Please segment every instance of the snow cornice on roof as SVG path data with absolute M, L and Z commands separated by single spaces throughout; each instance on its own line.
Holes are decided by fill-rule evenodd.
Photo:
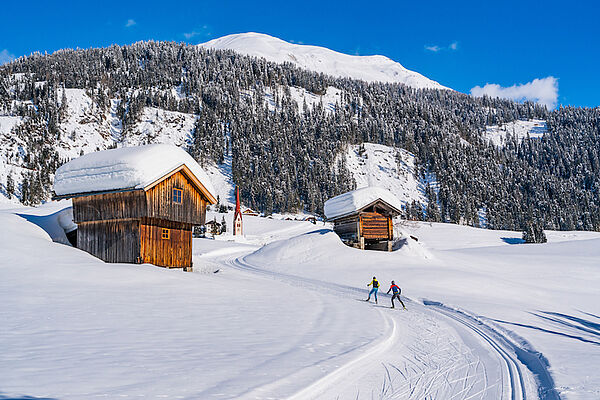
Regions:
M 371 186 L 354 190 L 340 195 L 326 201 L 324 207 L 324 211 L 325 215 L 328 220 L 333 220 L 345 217 L 362 211 L 378 202 L 382 202 L 397 214 L 401 214 L 402 202 L 396 196 L 387 190 L 380 187 Z
M 114 149 L 91 153 L 70 161 L 59 168 L 56 172 L 54 186 L 55 198 L 65 198 L 86 195 L 150 189 L 163 180 L 180 171 L 186 175 L 197 189 L 204 194 L 211 203 L 216 204 L 215 191 L 207 174 L 189 154 L 182 149 L 175 146 L 163 144 L 155 144 L 143 146 Z

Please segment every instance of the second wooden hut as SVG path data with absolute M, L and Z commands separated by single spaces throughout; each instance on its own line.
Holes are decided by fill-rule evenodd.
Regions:
M 391 251 L 394 237 L 393 232 L 393 218 L 401 213 L 401 202 L 390 192 L 380 187 L 366 187 L 342 194 L 326 201 L 324 209 L 327 220 L 334 223 L 334 230 L 345 244 L 362 249 L 369 249 Z

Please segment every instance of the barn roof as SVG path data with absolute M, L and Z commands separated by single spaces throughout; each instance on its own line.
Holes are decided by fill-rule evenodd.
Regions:
M 325 202 L 324 207 L 325 216 L 330 220 L 339 218 L 356 213 L 366 208 L 377 201 L 381 201 L 390 207 L 396 214 L 400 214 L 402 205 L 401 201 L 393 194 L 387 190 L 379 187 L 372 186 L 359 189 L 345 193 L 330 199 Z
M 54 191 L 58 197 L 67 197 L 71 195 L 76 195 L 139 189 L 147 190 L 176 172 L 182 171 L 189 177 L 201 192 L 207 196 L 210 201 L 216 202 L 214 195 L 215 191 L 207 174 L 193 158 L 184 150 L 176 146 L 164 144 L 152 144 L 138 147 L 126 147 L 101 151 L 87 154 L 72 160 L 61 166 L 56 172 L 54 182 Z

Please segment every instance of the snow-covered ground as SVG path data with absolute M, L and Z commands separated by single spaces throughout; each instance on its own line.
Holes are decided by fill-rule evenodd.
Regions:
M 224 36 L 199 45 L 203 47 L 220 50 L 226 49 L 231 50 L 247 55 L 263 58 L 269 61 L 279 63 L 288 62 L 308 70 L 339 77 L 364 80 L 370 82 L 381 82 L 402 83 L 415 88 L 442 89 L 449 89 L 436 82 L 416 72 L 407 69 L 399 63 L 381 55 L 365 56 L 347 55 L 322 47 L 289 43 L 280 39 L 265 34 L 249 32 Z
M 504 146 L 509 135 L 516 137 L 519 142 L 523 139 L 529 136 L 531 138 L 540 138 L 547 133 L 547 124 L 545 120 L 534 120 L 518 120 L 507 123 L 500 126 L 496 125 L 486 127 L 485 137 L 493 144 L 497 146 Z
M 397 230 L 416 236 L 394 253 L 362 251 L 344 246 L 326 224 L 244 216 L 245 237 L 220 236 L 216 239 L 194 239 L 194 274 L 146 265 L 106 264 L 77 249 L 51 241 L 48 232 L 53 230 L 68 201 L 35 208 L 3 209 L 0 214 L 4 234 L 0 254 L 0 399 L 27 396 L 72 399 L 103 397 L 277 399 L 281 398 L 400 399 L 506 399 L 543 398 L 594 399 L 600 397 L 600 302 L 600 234 L 585 232 L 547 232 L 549 242 L 542 245 L 520 245 L 518 232 L 484 230 L 455 225 L 398 222 Z M 378 304 L 364 302 L 371 276 L 377 276 L 385 293 L 392 278 L 401 286 L 408 311 L 388 309 L 390 298 L 380 293 Z M 230 227 L 233 214 L 209 214 L 208 219 L 225 217 Z

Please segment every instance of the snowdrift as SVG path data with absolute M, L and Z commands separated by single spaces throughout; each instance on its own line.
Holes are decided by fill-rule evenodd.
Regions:
M 409 238 L 403 238 L 399 249 L 392 252 L 386 252 L 356 249 L 345 245 L 331 229 L 321 229 L 287 239 L 273 242 L 264 246 L 255 252 L 245 257 L 245 261 L 254 265 L 269 265 L 269 269 L 284 269 L 290 267 L 312 268 L 316 267 L 333 271 L 356 269 L 360 270 L 367 266 L 380 263 L 393 264 L 400 264 L 405 257 L 416 258 L 430 258 L 429 253 L 420 244 Z

